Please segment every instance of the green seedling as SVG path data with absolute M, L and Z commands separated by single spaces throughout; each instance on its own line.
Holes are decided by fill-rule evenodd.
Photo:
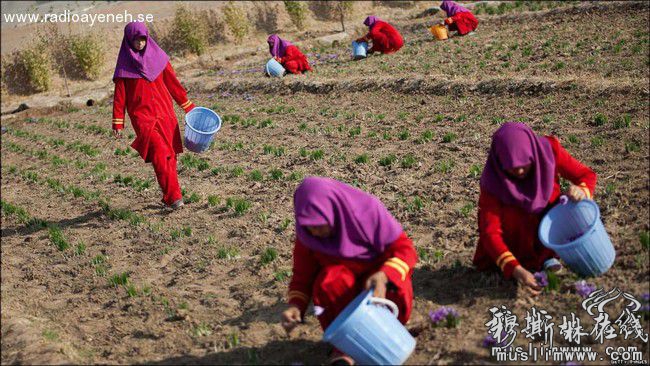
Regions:
M 272 262 L 278 257 L 278 253 L 276 249 L 271 247 L 269 247 L 264 250 L 260 255 L 260 262 L 262 265 L 266 265 Z
M 384 157 L 379 160 L 379 165 L 387 167 L 392 165 L 393 163 L 397 161 L 397 157 L 393 154 L 389 154 L 389 155 Z
M 366 164 L 369 160 L 369 159 L 368 155 L 364 153 L 360 155 L 355 158 L 354 162 L 358 164 Z

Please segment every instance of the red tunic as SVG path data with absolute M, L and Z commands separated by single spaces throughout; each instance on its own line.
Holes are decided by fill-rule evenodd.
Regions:
M 142 78 L 133 79 L 129 78 L 115 78 L 115 88 L 113 106 L 113 129 L 122 129 L 124 124 L 124 114 L 125 106 L 128 113 L 133 127 L 137 137 L 131 145 L 134 149 L 138 151 L 145 162 L 151 162 L 152 158 L 148 155 L 151 135 L 154 129 L 160 132 L 164 140 L 177 154 L 183 152 L 180 131 L 174 110 L 171 97 L 187 112 L 194 108 L 194 104 L 187 99 L 187 93 L 178 80 L 170 63 L 169 62 L 163 72 L 152 82 Z
M 404 232 L 400 237 L 388 247 L 384 253 L 373 260 L 367 261 L 339 258 L 323 254 L 309 249 L 296 238 L 293 255 L 293 275 L 289 286 L 288 299 L 289 303 L 297 306 L 303 315 L 312 297 L 314 304 L 325 308 L 325 312 L 319 317 L 323 330 L 364 288 L 366 278 L 380 270 L 386 274 L 389 280 L 389 284 L 386 297 L 397 304 L 400 312 L 399 319 L 402 323 L 406 323 L 410 317 L 413 295 L 411 276 L 417 260 L 417 255 L 412 242 Z
M 468 12 L 461 12 L 449 18 L 454 22 L 445 21 L 449 24 L 449 29 L 452 31 L 458 31 L 458 35 L 464 35 L 473 31 L 478 27 L 478 21 L 472 13 Z
M 305 55 L 295 46 L 293 45 L 286 48 L 284 57 L 280 58 L 280 62 L 287 71 L 294 74 L 300 74 L 306 71 L 310 71 L 312 70 Z
M 500 267 L 505 277 L 510 278 L 515 267 L 521 264 L 526 269 L 535 271 L 540 270 L 544 262 L 548 259 L 555 256 L 554 252 L 542 245 L 537 234 L 539 224 L 547 210 L 555 204 L 560 195 L 559 177 L 562 177 L 583 188 L 588 198 L 592 197 L 595 188 L 597 177 L 594 172 L 571 156 L 561 145 L 557 138 L 549 136 L 556 162 L 556 177 L 552 193 L 546 210 L 537 214 L 529 213 L 516 206 L 505 205 L 495 196 L 483 190 L 480 191 L 478 219 L 479 223 L 479 242 L 473 260 L 474 265 L 480 270 L 485 270 Z
M 370 51 L 375 52 L 380 52 L 386 54 L 394 53 L 400 49 L 403 45 L 403 39 L 399 32 L 394 27 L 388 23 L 383 21 L 376 21 L 372 28 L 370 30 L 367 36 L 372 40 L 372 47 Z

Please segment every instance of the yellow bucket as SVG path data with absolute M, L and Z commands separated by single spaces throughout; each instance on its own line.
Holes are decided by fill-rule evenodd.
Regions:
M 430 32 L 439 40 L 444 40 L 448 39 L 448 33 L 447 29 L 444 25 L 440 24 L 436 24 L 438 25 L 435 25 L 430 28 Z

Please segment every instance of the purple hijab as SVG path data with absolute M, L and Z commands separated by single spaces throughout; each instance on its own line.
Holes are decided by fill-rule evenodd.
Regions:
M 469 12 L 470 11 L 466 8 L 450 0 L 443 0 L 443 1 L 440 7 L 443 10 L 447 13 L 447 17 L 451 17 L 459 13 L 465 12 Z
M 146 25 L 141 22 L 130 22 L 125 26 L 123 39 L 119 53 L 113 79 L 120 78 L 144 78 L 151 82 L 156 79 L 165 68 L 169 60 L 168 56 L 156 43 L 149 35 Z M 140 51 L 133 49 L 131 45 L 132 41 L 139 37 L 146 37 L 146 45 L 144 49 Z
M 364 21 L 364 23 L 363 24 L 370 28 L 372 28 L 375 24 L 377 21 L 381 21 L 382 20 L 375 16 L 368 16 Z
M 369 260 L 384 252 L 386 248 L 400 236 L 403 230 L 400 224 L 389 212 L 379 199 L 372 195 L 333 179 L 321 177 L 309 177 L 304 179 L 294 193 L 294 204 L 296 228 L 296 236 L 304 245 L 314 251 L 341 258 Z M 327 225 L 334 229 L 332 236 L 328 238 L 318 238 L 311 235 L 305 226 L 318 226 Z
M 287 48 L 294 45 L 288 41 L 281 39 L 277 34 L 273 34 L 268 37 L 267 41 L 269 46 L 269 50 L 272 56 L 281 58 L 285 56 Z
M 509 122 L 502 125 L 493 135 L 491 148 L 480 181 L 480 187 L 495 196 L 506 205 L 514 205 L 532 213 L 539 213 L 547 206 L 554 187 L 555 175 L 555 157 L 550 143 L 545 137 L 537 136 L 530 127 L 522 123 Z M 526 177 L 521 180 L 509 177 L 505 170 L 526 165 L 532 163 L 532 168 Z

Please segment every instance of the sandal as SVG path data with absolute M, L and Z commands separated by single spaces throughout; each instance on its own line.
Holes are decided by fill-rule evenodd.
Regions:
M 327 365 L 338 366 L 351 366 L 356 365 L 354 361 L 351 357 L 335 348 L 332 351 L 329 358 L 326 363 Z
M 551 258 L 547 260 L 546 260 L 543 265 L 544 270 L 558 274 L 562 273 L 563 267 L 563 266 L 559 260 L 555 258 Z
M 183 207 L 184 205 L 183 199 L 182 198 L 175 201 L 170 205 L 168 206 L 174 210 L 177 210 Z

